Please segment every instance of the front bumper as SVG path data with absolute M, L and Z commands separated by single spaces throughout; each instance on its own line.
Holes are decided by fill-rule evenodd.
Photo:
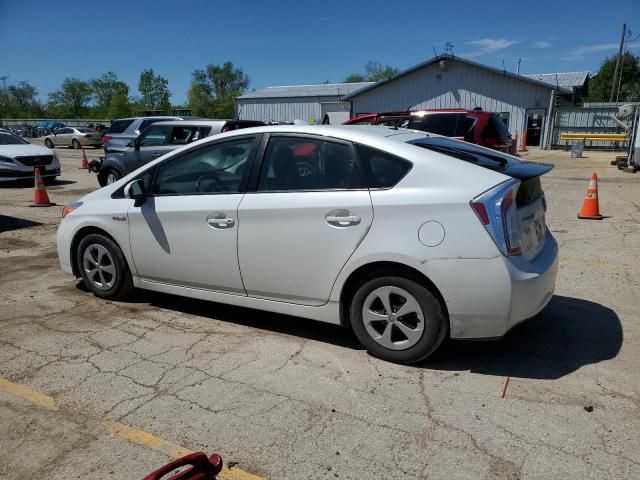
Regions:
M 30 179 L 30 180 L 35 178 L 33 169 L 28 170 L 24 170 L 10 169 L 0 168 L 0 181 L 12 181 Z M 45 168 L 42 173 L 42 177 L 55 177 L 61 175 L 61 170 L 59 166 L 55 168 Z
M 548 231 L 544 248 L 532 262 L 527 261 L 522 255 L 507 257 L 500 255 L 491 259 L 446 259 L 429 261 L 424 266 L 423 273 L 435 283 L 444 297 L 450 320 L 450 337 L 457 339 L 495 339 L 503 336 L 516 325 L 534 316 L 546 306 L 553 296 L 558 268 L 558 244 Z

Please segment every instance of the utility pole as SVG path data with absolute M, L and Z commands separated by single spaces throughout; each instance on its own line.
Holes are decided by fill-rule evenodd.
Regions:
M 624 42 L 626 31 L 626 23 L 624 23 L 622 28 L 622 32 L 620 42 L 617 59 L 612 84 L 610 99 L 610 102 L 613 102 L 614 95 L 616 88 L 616 81 L 617 77 L 623 49 Z M 622 75 L 622 72 L 619 73 Z
M 0 81 L 2 82 L 2 86 L 3 90 L 6 90 L 7 86 L 7 78 L 8 80 L 9 76 L 0 76 Z
M 519 57 L 517 61 L 517 67 L 516 72 L 519 76 L 520 72 L 521 60 Z

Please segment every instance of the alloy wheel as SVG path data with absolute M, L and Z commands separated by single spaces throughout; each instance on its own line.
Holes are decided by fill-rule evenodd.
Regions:
M 419 303 L 414 296 L 404 289 L 394 286 L 385 286 L 374 289 L 365 299 L 362 309 L 362 318 L 366 331 L 374 341 L 386 348 L 393 350 L 406 350 L 418 343 L 424 332 L 424 313 Z
M 96 243 L 88 246 L 85 250 L 83 256 L 83 268 L 88 279 L 94 287 L 100 290 L 109 290 L 115 283 L 117 275 L 115 264 L 111 255 L 107 249 L 102 245 Z

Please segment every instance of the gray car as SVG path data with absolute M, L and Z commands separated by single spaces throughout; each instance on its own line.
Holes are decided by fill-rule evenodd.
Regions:
M 104 133 L 103 141 L 104 145 L 105 153 L 112 151 L 121 151 L 125 149 L 129 141 L 136 138 L 150 125 L 157 122 L 166 121 L 183 120 L 190 117 L 162 116 L 150 116 L 148 117 L 136 117 L 113 120 L 109 128 Z
M 170 121 L 155 122 L 150 126 L 136 139 L 130 139 L 127 144 L 118 150 L 107 153 L 100 165 L 98 172 L 98 180 L 101 186 L 110 184 L 149 162 L 175 149 L 203 138 L 227 131 L 263 125 L 264 122 L 240 120 L 176 120 Z

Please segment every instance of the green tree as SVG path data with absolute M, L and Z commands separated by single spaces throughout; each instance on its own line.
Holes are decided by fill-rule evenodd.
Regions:
M 96 104 L 99 110 L 104 112 L 106 114 L 111 107 L 111 103 L 115 94 L 122 93 L 126 97 L 128 96 L 129 88 L 125 82 L 120 81 L 114 72 L 109 71 L 105 73 L 100 77 L 89 81 L 92 88 Z
M 618 98 L 619 101 L 636 101 L 640 100 L 640 57 L 629 52 L 625 52 L 621 59 L 621 68 L 618 73 L 618 80 L 616 80 L 615 92 L 617 93 L 618 89 L 618 82 L 620 82 L 620 92 Z M 590 79 L 588 89 L 589 87 L 588 101 L 607 102 L 610 100 L 611 91 L 617 56 L 617 54 L 604 59 L 597 73 Z M 614 102 L 617 96 L 614 92 Z
M 205 116 L 212 118 L 231 118 L 235 115 L 234 98 L 242 94 L 248 87 L 249 79 L 242 69 L 234 66 L 232 62 L 228 61 L 221 65 L 209 64 L 205 70 L 195 70 L 192 74 L 192 81 L 187 94 L 189 106 L 195 115 Z
M 131 106 L 127 94 L 123 91 L 117 91 L 113 95 L 109 104 L 108 113 L 108 117 L 112 119 L 126 117 L 130 115 L 131 111 Z
M 372 82 L 376 82 L 389 79 L 400 73 L 401 69 L 388 65 L 384 65 L 378 62 L 369 61 L 365 66 L 365 74 L 357 73 L 351 73 L 345 77 L 344 82 L 348 83 L 369 81 Z
M 22 81 L 10 86 L 3 90 L 0 90 L 0 116 L 5 117 L 21 118 L 38 116 L 42 114 L 42 106 L 37 99 L 37 89 L 27 82 Z
M 49 108 L 58 113 L 62 113 L 66 117 L 82 117 L 87 111 L 88 104 L 92 97 L 92 90 L 91 86 L 88 82 L 75 78 L 65 78 L 60 89 L 54 92 L 49 94 Z
M 155 75 L 152 69 L 146 69 L 141 72 L 138 85 L 138 89 L 141 95 L 140 103 L 148 110 L 161 110 L 168 111 L 170 107 L 170 92 L 168 88 L 168 80 L 159 75 Z

